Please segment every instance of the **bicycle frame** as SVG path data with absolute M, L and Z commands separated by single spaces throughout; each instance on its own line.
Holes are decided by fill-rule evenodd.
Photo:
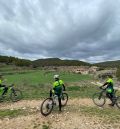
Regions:
M 100 97 L 105 94 L 106 97 L 109 98 L 109 96 L 107 96 L 107 92 L 106 89 L 108 88 L 102 89 L 104 88 L 99 88 L 103 91 L 100 92 Z M 116 94 L 117 90 L 116 91 L 115 89 L 114 94 L 115 99 L 117 97 Z
M 6 94 L 10 94 L 12 90 L 13 87 L 11 86 L 9 86 Z M 4 91 L 4 87 L 0 87 L 0 97 Z

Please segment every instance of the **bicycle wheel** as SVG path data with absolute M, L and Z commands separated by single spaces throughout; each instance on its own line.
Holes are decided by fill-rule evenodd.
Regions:
M 2 96 L 0 96 L 0 102 L 3 102 L 4 101 Z
M 46 116 L 50 114 L 52 112 L 53 108 L 53 99 L 52 98 L 48 98 L 46 99 L 42 102 L 40 110 L 42 115 Z
M 118 98 L 117 96 L 116 105 L 120 110 L 120 95 Z
M 105 104 L 106 100 L 105 96 L 101 95 L 101 93 L 95 93 L 93 96 L 92 101 L 93 99 L 94 104 L 101 107 Z
M 66 93 L 62 93 L 61 100 L 62 107 L 63 105 L 64 107 L 67 103 L 68 101 L 68 94 Z
M 22 99 L 22 92 L 20 90 L 16 89 L 15 88 L 13 93 L 13 90 L 10 95 L 10 99 L 14 102 L 16 102 Z

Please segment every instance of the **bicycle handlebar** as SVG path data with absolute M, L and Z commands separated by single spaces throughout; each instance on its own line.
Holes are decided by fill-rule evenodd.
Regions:
M 98 87 L 102 90 L 106 90 L 108 88 Z M 115 93 L 119 90 L 114 90 L 114 94 Z
M 7 87 L 13 87 L 15 85 L 13 84 L 12 84 Z
M 103 88 L 102 86 L 100 87 L 99 88 L 99 89 L 106 90 L 108 88 Z

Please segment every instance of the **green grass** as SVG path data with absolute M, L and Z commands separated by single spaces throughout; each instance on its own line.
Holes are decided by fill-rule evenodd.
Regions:
M 32 107 L 32 111 L 30 107 L 28 108 L 24 109 L 20 108 L 22 109 L 12 109 L 14 110 L 6 109 L 1 109 L 0 112 L 0 119 L 7 118 L 12 118 L 20 116 L 25 116 L 33 114 L 36 114 L 40 112 L 36 110 L 36 108 L 33 109 Z
M 67 92 L 71 98 L 77 98 L 75 97 L 80 98 L 92 98 L 93 94 L 99 91 L 96 86 L 90 85 L 89 85 L 85 87 L 76 86 L 72 86 L 67 88 Z
M 10 117 L 11 118 L 16 117 L 20 115 L 28 115 L 28 111 L 20 109 L 12 110 L 7 109 L 5 110 L 0 110 L 0 119 L 4 118 L 5 117 Z
M 56 74 L 55 72 L 48 72 L 41 70 L 37 70 L 39 71 L 27 72 L 23 74 L 18 74 L 18 73 L 11 75 L 7 75 L 5 76 L 8 80 L 10 83 L 14 83 L 13 82 L 17 84 L 21 83 L 22 82 L 26 82 L 28 84 L 32 84 L 32 85 L 43 83 L 51 83 L 55 80 L 53 78 L 54 74 Z M 56 73 L 59 74 L 63 81 L 64 80 L 66 82 L 76 82 L 84 80 L 90 80 L 92 77 L 89 75 L 83 75 L 71 73 L 65 72 L 59 72 L 61 73 Z
M 49 91 L 52 86 L 54 79 L 53 80 L 53 75 L 57 73 L 53 72 L 47 71 L 42 70 L 39 70 L 35 71 L 29 72 L 31 71 L 29 71 L 23 74 L 18 74 L 8 75 L 4 76 L 7 78 L 7 82 L 8 84 L 15 83 L 17 88 L 21 90 L 22 90 L 23 94 L 23 98 L 26 99 L 34 99 L 45 98 L 49 96 Z M 72 73 L 66 72 L 59 72 L 60 76 L 67 86 L 66 87 L 66 91 L 69 95 L 70 98 L 76 98 L 74 97 L 83 98 L 91 98 L 94 93 L 98 91 L 96 87 L 96 86 L 91 85 L 92 76 L 88 75 L 84 75 Z M 69 85 L 75 83 L 76 82 L 79 84 Z M 84 83 L 84 87 L 83 85 Z
M 42 129 L 50 129 L 49 126 L 50 125 L 44 125 L 46 124 L 42 125 Z
M 65 84 L 67 83 L 69 85 L 70 83 L 77 82 L 87 81 L 92 79 L 93 78 L 89 75 L 83 75 L 71 73 L 65 72 L 58 72 L 58 73 L 47 71 L 42 70 L 38 70 L 36 71 L 29 71 L 25 73 L 21 74 L 18 73 L 4 76 L 7 80 L 7 85 L 13 83 L 15 83 L 17 88 L 21 90 L 22 90 L 24 99 L 30 99 L 45 98 L 49 96 L 49 91 L 52 86 L 54 79 L 53 78 L 54 74 L 59 74 L 62 80 L 64 80 Z M 81 91 L 84 91 L 78 86 L 73 86 L 69 87 L 69 86 L 66 88 L 68 93 L 73 97 L 78 96 L 80 96 Z M 77 95 L 76 93 L 77 91 Z M 83 97 L 83 94 L 82 95 Z
M 13 71 L 13 66 L 9 66 L 5 65 L 6 66 L 0 66 L 0 71 L 2 72 Z
M 104 120 L 105 120 L 106 124 L 109 120 L 110 123 L 115 122 L 119 122 L 120 120 L 120 113 L 119 109 L 108 108 L 102 109 L 104 108 L 100 109 L 97 107 L 89 107 L 83 106 L 81 107 L 80 108 L 80 112 L 81 112 L 87 115 L 91 116 L 95 116 L 99 117 Z

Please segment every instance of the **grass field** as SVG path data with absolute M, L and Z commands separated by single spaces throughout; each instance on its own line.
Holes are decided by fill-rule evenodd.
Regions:
M 66 87 L 67 93 L 68 93 L 70 98 L 80 97 L 85 98 L 85 97 L 90 98 L 91 98 L 94 93 L 97 92 L 98 88 L 90 83 L 92 82 L 90 81 L 94 81 L 93 77 L 90 75 L 84 75 L 72 73 L 66 72 L 56 72 L 41 70 L 27 70 L 26 72 L 20 73 L 14 73 L 14 70 L 13 73 L 15 74 L 10 74 L 3 76 L 7 79 L 6 84 L 8 85 L 14 83 L 18 89 L 22 90 L 24 99 L 35 99 L 44 98 L 48 96 L 49 96 L 49 91 L 52 86 L 54 79 L 53 78 L 54 74 L 59 74 L 62 80 L 64 80 Z
M 59 73 L 54 72 L 50 72 L 42 70 L 31 71 L 30 69 L 30 71 L 23 73 L 16 73 L 3 76 L 7 79 L 6 84 L 8 85 L 13 83 L 15 84 L 17 88 L 21 89 L 23 91 L 23 95 L 24 99 L 31 99 L 47 97 L 49 92 L 50 87 L 51 88 L 54 81 L 53 77 L 55 73 L 56 74 L 59 74 L 62 80 L 64 80 L 66 87 L 67 91 L 70 95 L 70 97 L 86 97 L 84 96 L 90 97 L 91 95 L 92 94 L 88 92 L 92 90 L 96 87 L 87 88 L 87 90 L 85 90 L 85 87 L 88 87 L 92 84 L 88 83 L 94 78 L 92 76 L 88 75 L 82 75 L 73 73 L 63 72 L 57 72 Z M 84 88 L 83 86 L 84 84 Z

